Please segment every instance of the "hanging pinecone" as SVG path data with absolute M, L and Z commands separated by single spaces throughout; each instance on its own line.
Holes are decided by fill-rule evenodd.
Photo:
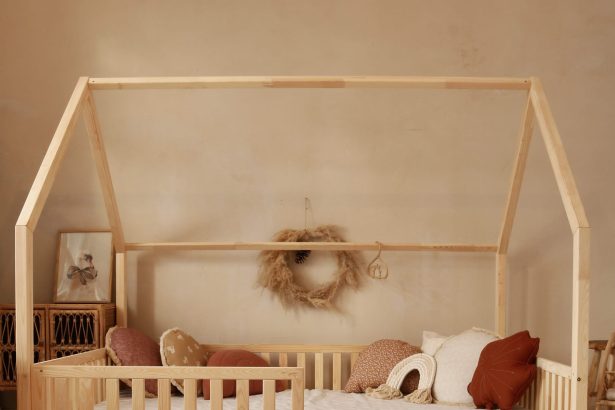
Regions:
M 303 264 L 311 254 L 311 250 L 300 250 L 295 253 L 295 263 L 299 264 Z

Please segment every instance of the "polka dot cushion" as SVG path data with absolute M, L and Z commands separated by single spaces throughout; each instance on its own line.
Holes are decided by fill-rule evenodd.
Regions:
M 207 363 L 207 354 L 198 342 L 185 332 L 177 328 L 167 330 L 163 333 L 160 339 L 160 354 L 163 366 L 205 366 Z M 183 395 L 183 380 L 171 380 L 171 382 Z M 199 384 L 198 393 L 201 391 Z
M 348 381 L 344 389 L 347 393 L 362 393 L 368 388 L 376 388 L 382 384 L 385 384 L 390 373 L 394 366 L 404 359 L 410 356 L 421 352 L 420 348 L 413 346 L 406 342 L 400 340 L 382 339 L 371 344 L 360 354 L 352 370 Z M 403 382 L 400 389 L 403 394 L 408 394 L 415 390 L 418 386 L 419 376 L 418 372 L 414 371 L 409 373 Z

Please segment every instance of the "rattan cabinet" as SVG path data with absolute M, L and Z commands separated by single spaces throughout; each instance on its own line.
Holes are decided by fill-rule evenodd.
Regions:
M 104 338 L 108 329 L 115 325 L 115 304 L 36 304 L 34 308 L 34 357 L 36 362 L 65 356 L 99 348 L 104 346 Z M 0 374 L 0 391 L 7 390 L 14 390 L 16 386 L 15 362 L 16 358 L 15 331 L 15 310 L 14 305 L 0 305 L 0 349 L 1 353 Z

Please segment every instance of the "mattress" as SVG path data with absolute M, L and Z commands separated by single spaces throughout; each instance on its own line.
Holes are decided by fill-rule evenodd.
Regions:
M 305 410 L 400 410 L 452 410 L 459 409 L 468 410 L 470 407 L 436 404 L 413 404 L 403 400 L 384 400 L 372 398 L 363 394 L 351 393 L 346 393 L 338 391 L 313 389 L 315 390 L 305 390 L 304 396 Z M 287 390 L 276 394 L 276 410 L 291 410 L 291 391 Z M 250 409 L 262 409 L 263 395 L 252 395 L 250 399 Z M 176 410 L 183 410 L 183 396 L 173 396 L 171 402 L 171 409 Z M 236 410 L 236 398 L 225 398 L 223 402 L 223 410 Z M 120 410 L 131 410 L 131 396 L 121 396 L 120 401 Z M 202 398 L 197 398 L 197 410 L 210 410 L 209 401 Z M 146 399 L 145 410 L 157 410 L 157 399 Z M 95 406 L 95 410 L 103 410 L 107 408 L 104 402 Z

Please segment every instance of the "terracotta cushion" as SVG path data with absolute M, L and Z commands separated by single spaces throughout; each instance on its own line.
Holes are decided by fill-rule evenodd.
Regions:
M 477 407 L 490 409 L 495 408 L 506 410 L 511 409 L 517 403 L 536 376 L 536 357 L 538 352 L 540 339 L 531 337 L 528 331 L 522 331 L 511 336 L 488 344 L 481 353 L 477 367 L 471 382 L 468 386 L 468 391 Z
M 158 345 L 155 341 L 136 329 L 119 327 L 112 327 L 107 333 L 105 340 L 105 346 L 109 356 L 115 365 L 120 366 L 162 366 Z M 154 398 L 157 394 L 157 380 L 146 380 L 145 385 L 146 395 Z M 130 380 L 123 380 L 130 387 Z
M 161 336 L 160 341 L 160 358 L 164 366 L 205 366 L 207 363 L 207 353 L 199 343 L 192 337 L 183 331 L 177 328 L 166 330 Z M 183 395 L 183 380 L 179 379 L 172 379 L 171 382 Z M 199 385 L 197 391 L 199 394 L 201 390 Z
M 348 381 L 344 389 L 347 393 L 363 393 L 368 387 L 376 388 L 382 384 L 385 384 L 390 373 L 394 366 L 402 360 L 410 356 L 421 352 L 420 348 L 413 346 L 406 342 L 399 340 L 384 339 L 375 342 L 368 346 L 359 356 L 352 370 Z M 417 389 L 419 378 L 419 374 L 415 371 L 411 371 L 405 378 L 400 390 L 406 395 Z
M 209 357 L 208 366 L 213 367 L 268 367 L 268 363 L 262 358 L 251 352 L 243 350 L 226 350 L 216 352 Z M 234 397 L 236 394 L 236 384 L 235 380 L 223 380 L 223 397 Z M 263 391 L 263 386 L 262 381 L 256 380 L 250 380 L 249 385 L 249 395 L 261 394 Z M 203 380 L 203 395 L 206 400 L 210 400 L 210 384 L 209 380 Z M 276 383 L 276 393 L 285 390 L 285 382 L 279 379 Z

